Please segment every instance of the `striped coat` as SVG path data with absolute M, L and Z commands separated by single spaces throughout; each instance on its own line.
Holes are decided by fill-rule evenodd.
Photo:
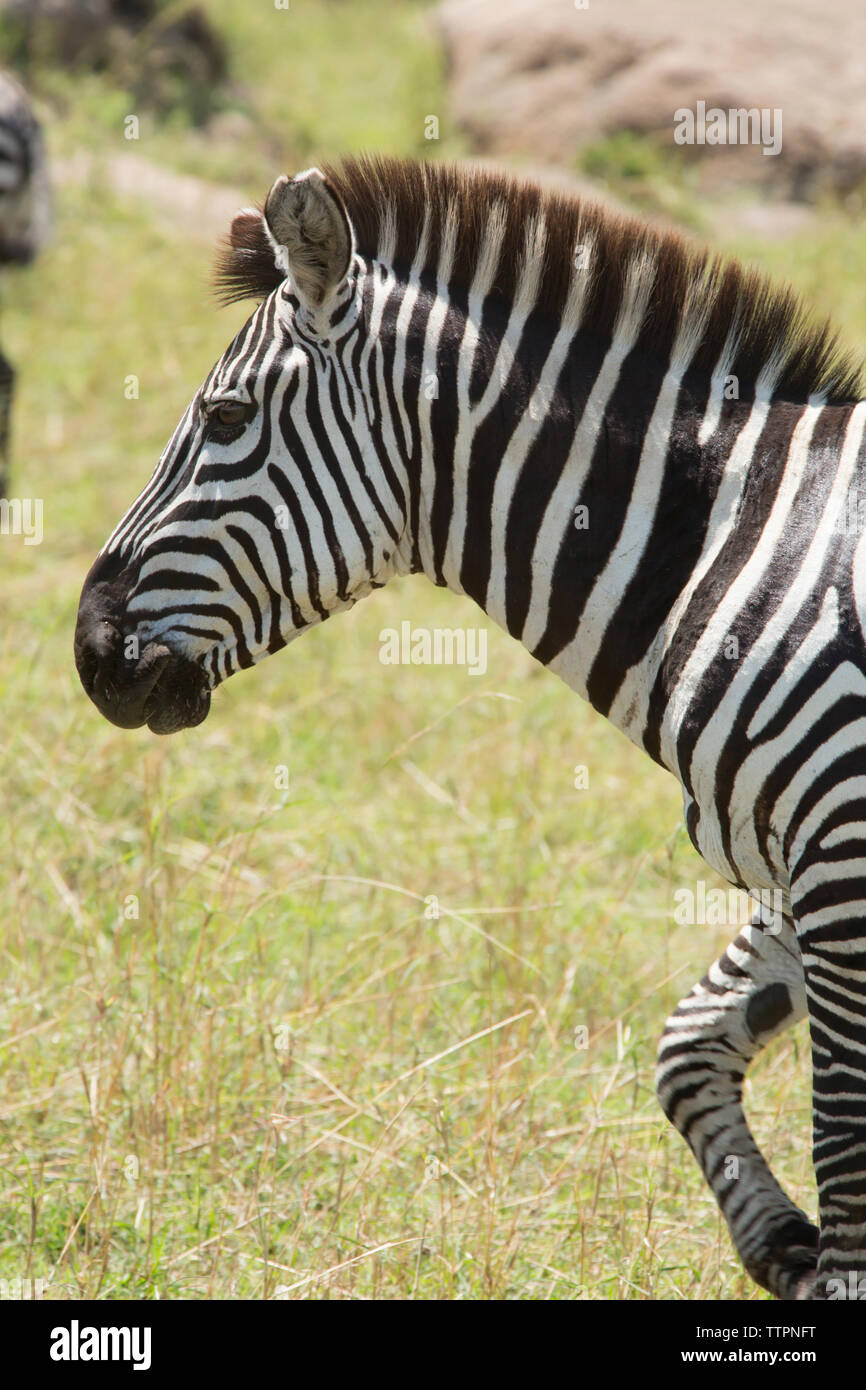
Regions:
M 866 547 L 860 522 L 866 465 L 866 411 L 858 372 L 827 327 L 812 324 L 793 294 L 664 232 L 499 176 L 389 160 L 361 160 L 276 181 L 262 210 L 239 213 L 219 273 L 224 296 L 263 300 L 196 394 L 149 482 L 106 544 L 84 584 L 75 639 L 79 674 L 95 705 L 118 725 L 168 732 L 200 723 L 219 684 L 400 573 L 420 572 L 470 598 L 681 782 L 688 833 L 705 860 L 734 884 L 770 899 L 668 1020 L 659 1049 L 658 1090 L 665 1111 L 693 1149 L 751 1275 L 780 1298 L 832 1298 L 866 1267 L 866 693 Z M 759 1049 L 808 1012 L 812 1033 L 815 1165 L 821 1199 L 818 1228 L 781 1191 L 753 1140 L 742 1107 L 742 1077 Z

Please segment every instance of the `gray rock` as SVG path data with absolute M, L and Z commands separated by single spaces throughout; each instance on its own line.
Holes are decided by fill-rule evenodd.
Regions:
M 713 180 L 764 184 L 791 198 L 812 199 L 828 188 L 845 193 L 866 176 L 866 8 L 860 0 L 759 0 L 726 0 L 725 5 L 707 6 L 688 0 L 589 0 L 588 8 L 579 10 L 571 0 L 445 0 L 437 12 L 448 55 L 453 116 L 481 151 L 491 154 L 522 152 L 538 160 L 574 167 L 580 149 L 624 129 L 650 135 L 694 158 L 700 155 Z M 781 152 L 765 156 L 760 144 L 675 145 L 675 111 L 703 102 L 710 108 L 781 110 Z

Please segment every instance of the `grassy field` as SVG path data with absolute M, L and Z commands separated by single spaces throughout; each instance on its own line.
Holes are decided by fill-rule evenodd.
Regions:
M 247 310 L 216 311 L 207 299 L 208 254 L 196 239 L 163 229 L 142 207 L 121 204 L 99 177 L 60 190 L 56 239 L 36 270 L 5 282 L 4 346 L 20 367 L 13 494 L 44 498 L 43 545 L 3 537 L 0 771 L 3 825 L 0 1122 L 0 1280 L 43 1280 L 46 1298 L 756 1298 L 688 1151 L 657 1110 L 652 1083 L 656 1040 L 668 1011 L 725 945 L 730 931 L 673 924 L 673 891 L 710 876 L 686 841 L 676 785 L 506 637 L 490 629 L 488 674 L 477 680 L 454 668 L 382 667 L 378 632 L 405 619 L 430 626 L 479 624 L 477 609 L 416 579 L 397 584 L 220 691 L 202 728 L 164 740 L 110 728 L 83 696 L 71 658 L 79 586 L 97 550 L 146 479 L 189 397 Z M 417 7 L 393 7 L 408 60 L 390 109 L 373 82 L 342 86 L 349 64 L 334 34 L 356 9 L 317 4 L 299 52 L 286 57 L 283 87 L 294 94 L 281 149 L 301 162 L 362 144 L 419 153 L 418 113 L 445 108 L 436 49 Z M 813 1212 L 807 1043 L 801 1029 L 761 1057 L 748 1086 L 748 1111 L 775 1171 Z M 827 208 L 818 233 L 755 251 L 839 318 L 851 342 L 866 342 L 866 246 L 858 220 Z M 245 28 L 236 5 L 209 6 L 237 41 L 242 77 L 262 62 L 261 110 L 280 124 L 279 66 L 262 21 Z M 48 126 L 54 151 L 69 154 L 91 109 L 90 148 L 111 149 L 111 91 L 102 83 L 75 113 Z M 186 168 L 200 135 L 161 131 L 145 154 Z M 206 172 L 245 184 L 216 154 Z M 332 54 L 339 97 L 322 92 Z M 139 377 L 139 399 L 124 398 L 127 375 Z M 574 788 L 576 764 L 587 765 L 589 787 Z

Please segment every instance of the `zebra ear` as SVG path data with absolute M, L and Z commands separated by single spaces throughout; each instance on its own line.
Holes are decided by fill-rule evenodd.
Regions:
M 277 262 L 286 270 L 301 301 L 310 309 L 317 310 L 330 298 L 347 274 L 353 254 L 353 231 L 348 215 L 338 195 L 319 170 L 312 168 L 291 179 L 283 175 L 274 183 L 265 202 L 264 213 L 265 225 L 275 245 Z

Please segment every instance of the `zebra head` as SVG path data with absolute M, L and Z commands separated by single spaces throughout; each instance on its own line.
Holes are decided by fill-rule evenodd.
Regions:
M 245 210 L 233 220 L 229 257 L 247 293 L 251 277 L 266 296 L 205 380 L 190 404 L 145 488 L 98 556 L 83 586 L 75 638 L 76 663 L 84 688 L 105 717 L 119 726 L 169 733 L 200 723 L 209 711 L 211 691 L 237 669 L 248 667 L 381 584 L 404 565 L 399 552 L 407 520 L 406 491 L 378 423 L 364 405 L 359 383 L 370 370 L 368 334 L 361 334 L 375 271 L 355 253 L 354 232 L 344 205 L 332 183 L 316 169 L 275 182 L 261 212 Z M 227 299 L 243 297 L 226 270 Z

